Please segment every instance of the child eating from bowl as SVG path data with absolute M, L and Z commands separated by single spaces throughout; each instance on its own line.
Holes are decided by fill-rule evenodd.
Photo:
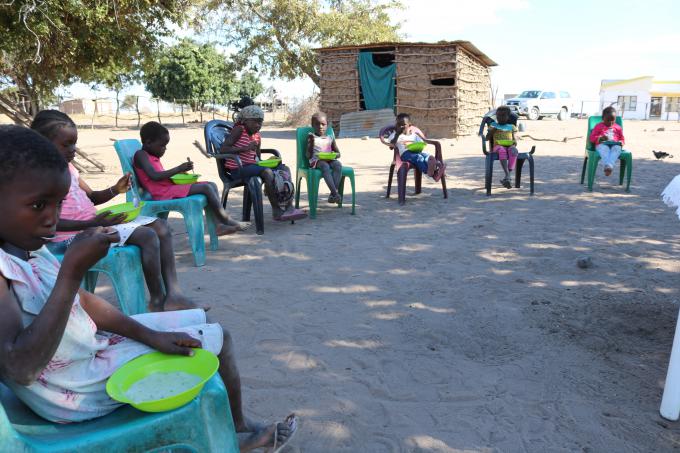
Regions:
M 221 203 L 217 187 L 213 182 L 200 182 L 192 184 L 174 184 L 170 178 L 175 175 L 181 174 L 193 169 L 193 162 L 188 161 L 168 170 L 164 169 L 160 159 L 165 153 L 170 139 L 169 130 L 157 122 L 152 121 L 144 124 L 140 130 L 142 149 L 136 152 L 134 156 L 134 169 L 140 183 L 150 194 L 154 200 L 167 200 L 185 197 L 191 195 L 202 195 L 206 197 L 208 206 L 220 223 L 217 228 L 217 235 L 225 235 L 246 229 L 251 225 L 230 219 Z
M 31 128 L 50 140 L 68 164 L 70 176 L 70 185 L 68 193 L 62 203 L 59 221 L 56 226 L 56 232 L 48 246 L 53 253 L 64 254 L 78 232 L 91 227 L 111 227 L 117 231 L 119 239 L 114 246 L 134 245 L 140 248 L 143 272 L 150 296 L 149 303 L 149 311 L 157 311 L 196 308 L 196 304 L 184 295 L 178 282 L 171 233 L 165 220 L 152 217 L 140 216 L 129 222 L 125 222 L 126 214 L 111 215 L 108 210 L 98 215 L 95 206 L 104 203 L 129 190 L 131 182 L 129 174 L 122 176 L 114 186 L 98 191 L 92 190 L 82 178 L 72 162 L 75 156 L 78 134 L 76 126 L 69 116 L 57 110 L 43 110 L 37 114 L 32 123 Z
M 323 177 L 331 192 L 327 203 L 339 203 L 341 200 L 338 190 L 342 175 L 342 164 L 338 159 L 340 156 L 340 152 L 334 137 L 327 134 L 328 121 L 325 113 L 321 112 L 316 112 L 311 119 L 311 124 L 314 131 L 309 133 L 308 138 L 306 152 L 306 156 L 309 160 L 309 167 L 321 170 Z M 335 153 L 334 158 L 327 158 L 323 153 Z
M 16 126 L 0 126 L 0 195 L 3 200 L 3 214 L 0 218 L 0 356 L 0 380 L 37 414 L 53 422 L 70 423 L 101 417 L 123 405 L 109 398 L 105 390 L 106 380 L 121 366 L 139 356 L 155 350 L 170 354 L 192 355 L 192 348 L 201 347 L 218 355 L 220 362 L 219 373 L 228 390 L 231 409 L 242 452 L 257 448 L 269 448 L 288 441 L 297 428 L 297 421 L 293 413 L 283 422 L 268 426 L 254 423 L 245 417 L 242 410 L 240 381 L 230 335 L 218 324 L 208 322 L 204 310 L 197 309 L 126 316 L 102 299 L 80 288 L 80 283 L 87 270 L 107 253 L 111 244 L 119 240 L 119 233 L 111 228 L 96 227 L 78 234 L 67 249 L 61 266 L 44 246 L 56 233 L 61 202 L 69 192 L 71 176 L 66 162 L 51 142 L 34 131 Z

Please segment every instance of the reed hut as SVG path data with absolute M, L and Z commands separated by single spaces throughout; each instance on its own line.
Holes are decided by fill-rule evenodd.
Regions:
M 328 114 L 329 119 L 337 128 L 342 114 L 367 110 L 392 109 L 396 113 L 410 113 L 413 123 L 424 130 L 427 135 L 435 137 L 453 137 L 475 133 L 483 116 L 491 107 L 490 67 L 497 65 L 469 41 L 441 42 L 435 43 L 380 43 L 355 46 L 332 47 L 317 49 L 320 71 L 320 108 Z

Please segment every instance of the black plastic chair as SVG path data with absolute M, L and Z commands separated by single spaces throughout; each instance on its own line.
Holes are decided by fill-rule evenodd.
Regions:
M 485 128 L 489 126 L 495 119 L 495 110 L 488 113 L 484 116 L 480 125 L 479 132 L 482 142 L 482 150 L 485 156 L 485 187 L 487 196 L 491 196 L 491 191 L 493 171 L 493 162 L 500 159 L 498 153 L 494 153 L 487 150 L 487 142 L 485 132 Z M 515 188 L 520 188 L 521 184 L 521 178 L 522 168 L 525 162 L 528 161 L 530 172 L 530 194 L 534 196 L 534 160 L 533 156 L 536 147 L 532 146 L 531 150 L 527 152 L 519 152 L 517 158 L 515 170 Z M 513 112 L 510 117 L 510 124 L 517 125 L 518 116 Z M 489 148 L 493 149 L 493 144 L 489 143 Z
M 242 221 L 250 221 L 251 215 L 251 208 L 254 212 L 257 234 L 264 234 L 264 221 L 262 189 L 263 181 L 258 177 L 252 177 L 245 181 L 241 178 L 234 177 L 231 171 L 225 167 L 225 160 L 232 160 L 237 164 L 238 168 L 242 168 L 242 162 L 237 154 L 224 154 L 219 152 L 223 142 L 234 126 L 232 122 L 221 120 L 211 120 L 204 126 L 204 136 L 208 155 L 216 159 L 219 176 L 223 183 L 223 188 L 221 200 L 222 204 L 226 209 L 229 192 L 232 188 L 244 187 Z M 267 153 L 280 157 L 280 153 L 274 149 L 262 149 L 260 153 Z

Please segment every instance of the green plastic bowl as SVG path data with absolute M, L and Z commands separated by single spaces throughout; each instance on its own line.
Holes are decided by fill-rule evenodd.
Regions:
M 259 166 L 270 168 L 274 168 L 278 166 L 281 162 L 281 158 L 276 157 L 272 157 L 265 160 L 260 160 L 258 163 Z
M 171 176 L 170 178 L 174 184 L 181 185 L 191 184 L 196 183 L 201 175 L 199 174 L 191 174 L 181 173 Z
M 333 152 L 327 152 L 329 153 L 323 152 L 319 152 L 318 155 L 319 159 L 324 160 L 332 160 L 336 159 L 337 155 L 337 153 Z
M 140 202 L 138 207 L 135 208 L 133 202 L 129 202 L 106 207 L 96 211 L 97 215 L 107 211 L 111 212 L 110 216 L 112 216 L 123 213 L 127 214 L 125 222 L 131 221 L 138 217 L 145 202 Z
M 407 150 L 411 152 L 418 153 L 423 151 L 426 146 L 426 142 L 413 142 L 415 143 L 408 144 L 406 147 Z
M 163 412 L 175 409 L 188 403 L 199 394 L 205 384 L 216 372 L 219 366 L 219 359 L 212 353 L 202 349 L 194 349 L 195 354 L 191 356 L 171 355 L 158 352 L 154 352 L 143 355 L 127 363 L 117 370 L 108 380 L 106 386 L 106 392 L 113 399 L 120 402 L 129 404 L 142 411 L 149 412 Z M 200 382 L 190 389 L 176 395 L 159 400 L 136 403 L 128 399 L 126 395 L 127 390 L 136 382 L 154 373 L 184 372 L 202 377 Z

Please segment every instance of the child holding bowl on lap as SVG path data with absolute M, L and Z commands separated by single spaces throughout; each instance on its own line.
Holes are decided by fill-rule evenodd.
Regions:
M 327 203 L 339 203 L 341 200 L 338 190 L 342 175 L 342 164 L 338 159 L 340 156 L 340 152 L 334 137 L 327 135 L 328 120 L 326 114 L 322 112 L 316 112 L 311 119 L 311 124 L 314 132 L 309 132 L 307 146 L 306 155 L 309 160 L 310 167 L 321 170 L 323 177 L 331 192 Z M 328 159 L 329 153 L 335 153 L 334 157 Z
M 227 387 L 232 413 L 242 452 L 258 448 L 272 449 L 288 442 L 297 429 L 297 418 L 292 414 L 280 423 L 267 425 L 250 421 L 243 414 L 239 373 L 235 361 L 231 337 L 219 324 L 209 322 L 204 311 L 199 309 L 126 316 L 99 297 L 79 288 L 81 280 L 89 268 L 106 255 L 111 244 L 119 240 L 118 232 L 110 228 L 98 227 L 79 233 L 66 251 L 62 265 L 43 247 L 55 233 L 59 222 L 60 205 L 70 188 L 70 174 L 67 164 L 52 143 L 32 130 L 16 126 L 0 126 L 0 195 L 3 201 L 3 214 L 0 218 L 0 363 L 0 380 L 37 414 L 53 422 L 68 423 L 97 418 L 106 415 L 122 405 L 108 397 L 105 387 L 108 378 L 121 366 L 139 356 L 155 350 L 170 354 L 193 355 L 191 348 L 202 347 L 216 354 L 220 360 L 219 373 Z
M 168 170 L 164 169 L 160 159 L 165 154 L 170 138 L 168 129 L 153 120 L 143 125 L 140 131 L 140 135 L 142 143 L 142 149 L 136 152 L 134 156 L 134 169 L 140 183 L 150 194 L 154 200 L 165 200 L 181 198 L 191 195 L 202 195 L 206 197 L 209 208 L 220 222 L 217 229 L 217 235 L 226 235 L 249 228 L 250 224 L 231 220 L 221 204 L 217 186 L 211 182 L 202 182 L 191 184 L 175 184 L 171 181 L 170 177 L 193 170 L 193 162 L 188 161 Z
M 80 176 L 78 170 L 71 164 L 75 156 L 78 133 L 75 124 L 68 115 L 56 110 L 43 110 L 37 114 L 30 127 L 51 141 L 68 164 L 70 176 L 70 188 L 62 204 L 59 221 L 56 226 L 56 232 L 48 246 L 53 252 L 63 254 L 79 231 L 92 227 L 113 227 L 118 233 L 119 239 L 113 245 L 120 246 L 128 244 L 138 246 L 141 252 L 143 272 L 150 296 L 149 311 L 157 311 L 195 308 L 196 304 L 182 293 L 177 277 L 171 233 L 167 224 L 164 220 L 153 217 L 139 216 L 131 222 L 125 223 L 126 214 L 110 215 L 109 211 L 97 214 L 95 205 L 102 204 L 127 191 L 130 187 L 131 182 L 129 174 L 123 176 L 114 186 L 98 191 L 92 190 Z M 164 296 L 163 286 L 166 292 Z

